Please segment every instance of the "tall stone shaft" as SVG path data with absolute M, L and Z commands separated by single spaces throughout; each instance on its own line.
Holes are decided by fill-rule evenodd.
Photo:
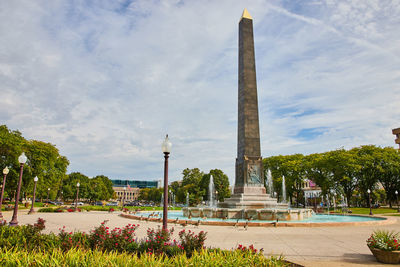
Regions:
M 246 193 L 243 187 L 259 187 L 264 185 L 263 176 L 263 168 L 260 147 L 259 118 L 258 113 L 258 105 L 255 60 L 253 30 L 253 20 L 245 8 L 239 24 L 239 49 L 238 72 L 238 141 L 236 165 L 235 193 Z

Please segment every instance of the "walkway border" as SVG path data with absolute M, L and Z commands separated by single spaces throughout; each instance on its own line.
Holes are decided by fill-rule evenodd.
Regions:
M 183 225 L 213 225 L 217 226 L 252 227 L 326 227 L 349 226 L 379 225 L 386 225 L 395 223 L 397 220 L 394 218 L 380 216 L 358 215 L 349 214 L 345 216 L 371 217 L 378 218 L 382 218 L 382 220 L 370 221 L 348 222 L 340 222 L 318 223 L 309 223 L 311 222 L 303 223 L 277 222 L 250 222 L 252 221 L 244 222 L 238 222 L 218 221 L 184 220 L 168 219 L 168 223 L 178 224 Z M 121 213 L 119 216 L 126 218 L 143 221 L 162 222 L 162 218 L 158 218 L 144 217 L 141 213 L 131 214 Z M 144 213 L 148 215 L 148 212 Z

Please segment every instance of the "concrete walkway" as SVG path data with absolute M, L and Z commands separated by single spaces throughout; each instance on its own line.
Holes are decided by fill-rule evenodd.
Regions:
M 386 264 L 378 264 L 366 245 L 366 240 L 375 229 L 383 229 L 400 231 L 400 217 L 391 217 L 396 219 L 396 224 L 377 226 L 352 226 L 330 227 L 271 227 L 265 228 L 257 227 L 241 228 L 218 226 L 186 226 L 185 228 L 198 232 L 202 230 L 207 232 L 206 246 L 231 249 L 240 244 L 248 246 L 252 244 L 258 249 L 263 248 L 265 255 L 284 255 L 287 260 L 306 266 L 391 266 Z M 19 214 L 18 220 L 20 224 L 34 223 L 40 217 L 46 220 L 46 232 L 58 232 L 61 227 L 66 226 L 66 231 L 89 231 L 100 224 L 103 220 L 108 220 L 107 224 L 110 228 L 115 227 L 122 227 L 128 224 L 141 224 L 136 233 L 139 238 L 145 237 L 147 228 L 156 228 L 162 224 L 153 222 L 137 221 L 120 217 L 118 212 L 113 213 L 103 212 L 61 213 L 36 213 L 32 215 L 27 215 L 27 211 L 23 210 Z M 3 212 L 4 219 L 10 222 L 12 212 Z M 170 224 L 169 227 L 175 227 L 175 237 L 183 226 Z

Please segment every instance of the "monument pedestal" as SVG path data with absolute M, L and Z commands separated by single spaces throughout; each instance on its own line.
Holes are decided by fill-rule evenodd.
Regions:
M 222 202 L 217 205 L 221 208 L 246 209 L 253 209 L 276 208 L 288 208 L 288 204 L 284 203 L 278 203 L 276 198 L 272 198 L 269 194 L 266 194 L 265 188 L 260 186 L 255 187 L 248 186 L 236 187 L 235 186 L 234 193 L 231 197 L 226 199 Z

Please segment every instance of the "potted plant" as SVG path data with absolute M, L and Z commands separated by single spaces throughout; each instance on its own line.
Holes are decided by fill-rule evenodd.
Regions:
M 378 261 L 384 263 L 392 263 L 390 264 L 400 263 L 400 242 L 399 237 L 400 239 L 399 233 L 391 231 L 383 230 L 374 231 L 367 241 L 367 245 L 377 260 Z

